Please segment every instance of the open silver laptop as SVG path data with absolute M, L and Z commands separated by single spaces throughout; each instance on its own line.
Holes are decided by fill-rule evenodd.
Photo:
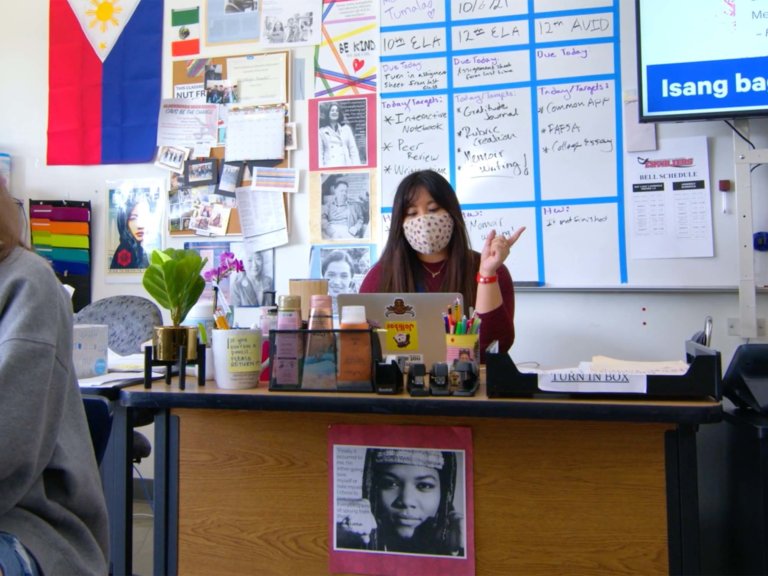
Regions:
M 337 295 L 339 308 L 350 305 L 365 305 L 367 320 L 383 330 L 379 333 L 383 356 L 400 357 L 409 363 L 422 362 L 429 368 L 436 362 L 446 362 L 446 332 L 444 314 L 458 304 L 461 310 L 460 314 L 465 314 L 461 293 L 368 293 L 364 294 L 341 294 Z

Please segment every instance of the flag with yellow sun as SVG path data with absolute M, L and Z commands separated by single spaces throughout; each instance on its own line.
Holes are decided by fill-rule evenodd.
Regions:
M 50 0 L 49 61 L 48 165 L 74 165 L 148 162 L 154 157 L 161 90 L 163 0 Z

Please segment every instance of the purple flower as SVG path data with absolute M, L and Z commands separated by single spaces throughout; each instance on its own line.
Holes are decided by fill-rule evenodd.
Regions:
M 213 268 L 205 271 L 203 275 L 206 282 L 210 282 L 216 278 L 217 270 L 218 269 Z
M 206 270 L 203 275 L 206 282 L 209 282 L 216 286 L 225 278 L 229 276 L 233 272 L 244 272 L 244 267 L 242 261 L 236 258 L 232 252 L 222 252 L 219 258 L 219 266 Z

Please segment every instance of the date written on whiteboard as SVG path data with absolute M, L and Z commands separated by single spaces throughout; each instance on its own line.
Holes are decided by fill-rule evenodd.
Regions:
M 512 8 L 510 0 L 462 0 L 458 2 L 458 15 L 464 15 L 483 16 L 493 14 L 499 12 L 505 12 Z

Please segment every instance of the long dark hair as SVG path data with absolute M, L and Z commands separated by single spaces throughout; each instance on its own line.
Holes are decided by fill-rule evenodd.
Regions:
M 338 110 L 338 124 L 343 125 L 347 124 L 346 116 L 342 107 L 339 102 L 332 102 L 322 112 L 320 119 L 320 127 L 326 126 L 330 126 L 330 113 L 333 107 L 336 106 Z
M 466 306 L 475 303 L 476 289 L 475 277 L 479 266 L 479 255 L 471 249 L 468 234 L 456 193 L 448 181 L 440 174 L 432 170 L 423 170 L 409 174 L 400 183 L 393 201 L 392 214 L 388 239 L 384 250 L 378 262 L 380 271 L 380 284 L 378 288 L 379 292 L 418 292 L 424 285 L 424 270 L 418 258 L 417 252 L 410 246 L 403 232 L 403 223 L 409 207 L 419 188 L 424 188 L 441 208 L 445 209 L 452 219 L 454 226 L 453 234 L 447 248 L 448 255 L 441 287 L 443 292 L 461 292 Z
M 142 190 L 131 195 L 125 203 L 119 207 L 116 216 L 116 225 L 119 236 L 119 246 L 113 258 L 113 268 L 126 267 L 119 264 L 118 253 L 122 250 L 128 250 L 131 256 L 128 268 L 138 268 L 147 267 L 148 263 L 148 259 L 143 247 L 142 243 L 136 240 L 128 225 L 131 214 L 138 205 L 143 202 L 149 202 L 149 198 Z

